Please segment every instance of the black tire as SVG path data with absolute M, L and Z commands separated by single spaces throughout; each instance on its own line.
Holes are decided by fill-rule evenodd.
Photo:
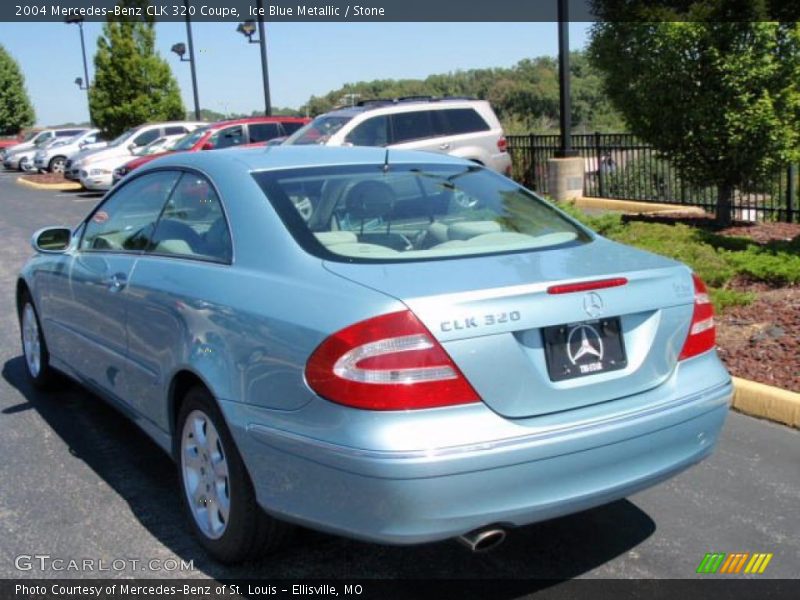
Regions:
M 203 547 L 213 558 L 225 564 L 234 564 L 261 557 L 279 548 L 286 539 L 291 530 L 291 526 L 268 515 L 258 505 L 251 480 L 222 415 L 213 397 L 205 387 L 198 386 L 191 389 L 185 396 L 180 408 L 174 438 L 174 451 L 179 474 L 180 493 L 185 512 L 193 533 Z M 227 486 L 229 498 L 229 515 L 222 534 L 215 538 L 210 536 L 199 526 L 191 505 L 192 501 L 185 479 L 183 443 L 185 425 L 191 414 L 197 417 L 199 411 L 210 420 L 218 434 L 223 456 L 227 463 Z
M 40 389 L 46 389 L 53 381 L 55 373 L 50 365 L 49 354 L 42 330 L 39 316 L 30 294 L 26 291 L 22 295 L 19 307 L 19 318 L 21 339 L 25 369 L 29 379 L 34 386 Z M 26 348 L 26 318 L 32 318 L 35 325 L 36 336 L 38 340 L 39 368 L 35 369 Z M 31 314 L 25 313 L 30 308 Z
M 65 167 L 66 161 L 66 157 L 62 156 L 56 156 L 51 159 L 46 170 L 51 173 L 57 173 L 55 172 L 63 173 Z

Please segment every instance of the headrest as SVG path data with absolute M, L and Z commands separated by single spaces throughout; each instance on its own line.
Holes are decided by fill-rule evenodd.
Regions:
M 391 187 L 387 183 L 371 180 L 356 183 L 347 193 L 345 200 L 345 208 L 350 217 L 357 220 L 373 219 L 380 217 L 388 217 L 392 211 L 395 199 L 395 195 Z

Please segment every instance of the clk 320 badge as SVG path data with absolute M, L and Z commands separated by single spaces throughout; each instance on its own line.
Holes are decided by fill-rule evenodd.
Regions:
M 440 322 L 440 327 L 441 331 L 448 332 L 488 326 L 493 326 L 521 320 L 521 314 L 518 310 L 510 312 L 505 312 L 469 317 Z

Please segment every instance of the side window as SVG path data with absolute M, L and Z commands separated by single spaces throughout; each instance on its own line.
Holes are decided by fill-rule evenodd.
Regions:
M 302 127 L 304 124 L 300 122 L 283 122 L 282 125 L 285 135 L 290 135 Z
M 169 126 L 165 128 L 164 135 L 168 136 L 184 134 L 188 132 L 185 126 Z
M 148 251 L 154 253 L 208 259 L 224 262 L 230 262 L 232 255 L 230 234 L 220 201 L 213 187 L 204 177 L 191 173 L 184 173 L 168 201 L 151 241 Z
M 139 134 L 131 141 L 134 146 L 140 147 L 144 146 L 157 139 L 160 135 L 160 131 L 157 127 Z
M 248 125 L 249 138 L 249 142 L 252 143 L 267 141 L 281 135 L 280 129 L 278 123 L 254 123 Z
M 393 134 L 393 144 L 433 137 L 437 135 L 433 125 L 431 111 L 415 111 L 413 112 L 399 113 L 391 115 Z
M 80 247 L 86 250 L 138 251 L 145 250 L 159 216 L 181 173 L 159 171 L 136 178 L 119 188 L 104 202 L 98 208 L 87 221 Z
M 438 121 L 438 128 L 444 135 L 454 135 L 484 131 L 488 131 L 490 127 L 480 115 L 474 109 L 448 109 L 436 111 L 435 116 Z
M 357 125 L 346 137 L 345 141 L 356 146 L 378 146 L 382 147 L 388 145 L 388 119 L 385 115 L 370 118 Z
M 218 149 L 240 145 L 244 143 L 244 134 L 242 126 L 234 126 L 223 129 L 212 135 L 209 141 L 214 149 Z

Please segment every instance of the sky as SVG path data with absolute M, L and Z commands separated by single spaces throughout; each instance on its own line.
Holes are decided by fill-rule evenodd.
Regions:
M 322 95 L 347 83 L 376 79 L 424 78 L 428 75 L 475 68 L 510 67 L 522 59 L 557 54 L 557 23 L 288 23 L 266 23 L 269 79 L 273 106 L 297 108 L 305 103 L 311 95 Z M 89 121 L 86 93 L 73 84 L 83 73 L 78 26 L 59 23 L 4 23 L 0 25 L 0 42 L 19 63 L 26 79 L 26 87 L 36 110 L 37 126 Z M 192 22 L 200 106 L 223 113 L 254 111 L 264 107 L 258 44 L 248 44 L 232 22 Z M 164 22 L 156 24 L 156 44 L 158 52 L 169 62 L 180 86 L 184 103 L 189 110 L 193 108 L 190 66 L 169 51 L 173 43 L 186 42 L 185 22 Z M 92 59 L 102 27 L 101 22 L 86 22 L 84 26 L 90 79 L 93 75 Z M 579 49 L 586 45 L 589 23 L 571 23 L 570 28 L 570 48 Z

